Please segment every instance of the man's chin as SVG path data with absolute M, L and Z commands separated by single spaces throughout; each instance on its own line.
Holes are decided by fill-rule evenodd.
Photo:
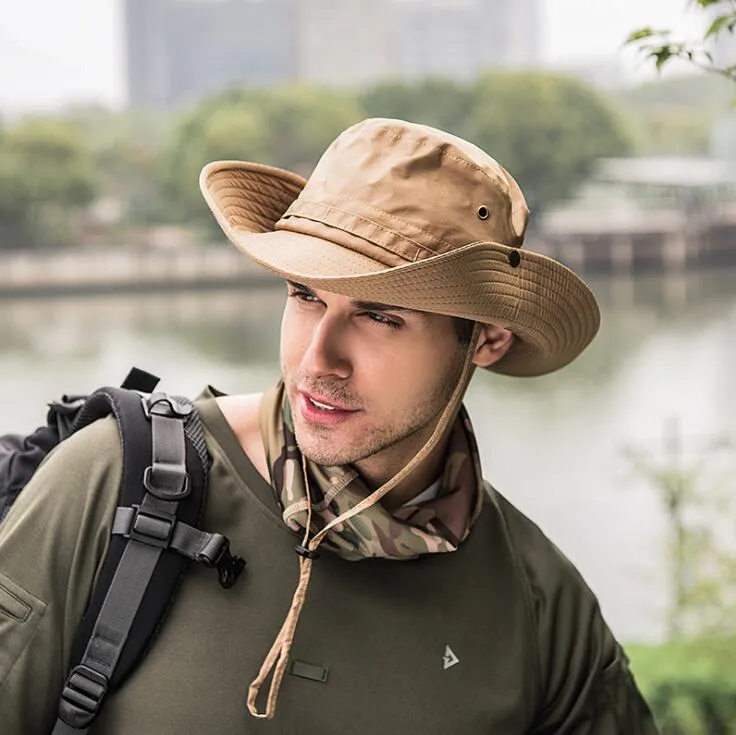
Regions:
M 352 457 L 332 452 L 329 453 L 321 451 L 310 451 L 309 446 L 305 449 L 300 447 L 300 450 L 306 459 L 315 464 L 322 466 L 341 466 L 351 464 Z
M 336 443 L 332 437 L 328 443 L 319 431 L 313 433 L 308 429 L 296 427 L 295 435 L 297 444 L 302 455 L 308 460 L 322 466 L 339 466 L 352 464 L 360 459 L 363 455 L 354 448 L 336 446 Z

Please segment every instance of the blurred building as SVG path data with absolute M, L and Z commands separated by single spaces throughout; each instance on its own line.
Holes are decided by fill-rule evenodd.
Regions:
M 338 86 L 360 86 L 388 77 L 411 79 L 437 75 L 464 81 L 488 67 L 534 66 L 540 56 L 540 0 L 125 0 L 128 100 L 133 107 L 172 107 L 196 100 L 219 89 L 234 85 L 260 86 L 299 80 Z
M 479 40 L 483 53 L 480 59 L 482 65 L 499 64 L 508 67 L 531 67 L 539 65 L 541 61 L 542 39 L 542 17 L 541 0 L 480 0 L 478 26 L 481 35 Z
M 370 0 L 302 0 L 300 25 L 303 49 L 300 77 L 305 80 L 349 86 L 377 81 L 388 76 L 408 80 L 434 76 L 463 80 L 473 78 L 481 69 L 494 67 L 535 66 L 539 61 L 541 41 L 539 0 Z
M 300 79 L 336 86 L 359 86 L 390 75 L 395 71 L 395 52 L 397 41 L 392 20 L 393 0 L 301 0 L 298 19 L 299 35 L 298 75 Z
M 128 102 L 132 107 L 172 107 L 195 101 L 204 95 L 231 85 L 266 85 L 296 78 L 298 71 L 297 40 L 297 18 L 298 0 L 125 0 Z

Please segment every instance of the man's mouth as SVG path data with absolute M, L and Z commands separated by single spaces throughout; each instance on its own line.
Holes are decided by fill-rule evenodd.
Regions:
M 333 411 L 337 410 L 335 406 L 332 406 L 321 402 L 311 398 L 311 397 L 307 396 L 307 400 L 308 400 L 315 406 L 320 409 L 329 411 Z
M 334 425 L 342 421 L 359 412 L 360 409 L 352 409 L 330 401 L 323 397 L 319 397 L 300 391 L 299 396 L 302 416 L 308 421 L 312 423 L 328 425 Z
M 299 391 L 307 400 L 316 407 L 322 410 L 351 412 L 357 410 L 341 404 L 339 402 L 333 401 L 323 396 L 319 396 L 303 391 Z

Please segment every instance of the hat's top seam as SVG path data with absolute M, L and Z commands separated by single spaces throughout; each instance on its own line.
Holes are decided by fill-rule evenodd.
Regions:
M 495 186 L 508 187 L 508 182 L 504 179 L 494 177 L 498 176 L 494 170 L 492 177 L 488 170 L 469 160 L 446 150 L 445 155 L 449 158 L 468 167 L 473 169 L 484 176 L 487 179 Z M 499 167 L 501 166 L 496 162 Z M 503 192 L 507 194 L 509 192 Z

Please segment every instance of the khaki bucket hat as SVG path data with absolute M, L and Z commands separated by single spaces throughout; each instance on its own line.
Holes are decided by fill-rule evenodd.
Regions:
M 256 163 L 222 160 L 205 165 L 200 177 L 200 190 L 228 239 L 253 260 L 288 280 L 349 297 L 504 326 L 517 335 L 510 351 L 489 369 L 508 375 L 535 376 L 554 371 L 575 359 L 595 336 L 601 319 L 594 296 L 584 281 L 561 263 L 522 247 L 529 212 L 521 189 L 508 172 L 480 148 L 451 134 L 430 127 L 398 120 L 373 118 L 348 128 L 328 147 L 308 180 L 288 171 Z

